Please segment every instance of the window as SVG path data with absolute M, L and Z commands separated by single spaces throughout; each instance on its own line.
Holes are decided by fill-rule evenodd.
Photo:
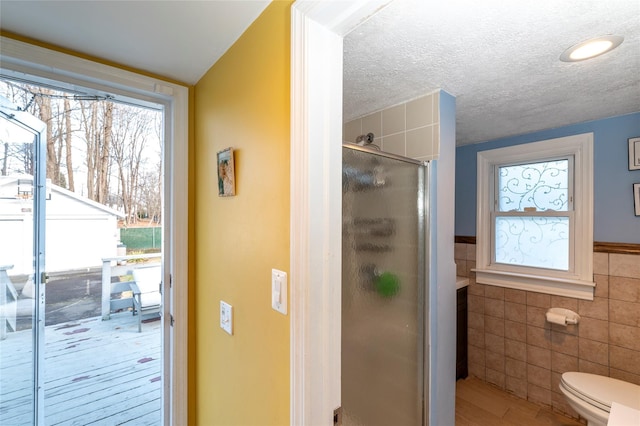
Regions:
M 572 157 L 539 162 L 509 165 L 498 165 L 494 169 L 496 183 L 494 201 L 495 208 L 492 214 L 493 235 L 494 240 L 493 251 L 495 263 L 500 264 L 526 266 L 569 271 L 569 242 L 573 195 L 569 183 L 569 178 L 572 173 Z
M 593 134 L 585 134 L 479 152 L 478 157 L 477 263 L 476 280 L 480 283 L 592 300 L 594 286 L 592 272 L 593 236 Z
M 13 73 L 23 76 L 27 75 L 54 81 L 56 86 L 66 83 L 115 93 L 142 102 L 165 103 L 165 142 L 167 146 L 165 153 L 165 188 L 166 203 L 165 207 L 166 241 L 171 241 L 165 260 L 173 281 L 185 284 L 173 287 L 166 296 L 169 301 L 166 314 L 176 318 L 175 324 L 165 330 L 165 368 L 167 380 L 164 387 L 164 424 L 186 424 L 188 403 L 186 394 L 187 382 L 187 337 L 189 328 L 188 293 L 188 206 L 188 99 L 188 87 L 166 82 L 86 60 L 0 36 L 2 74 Z

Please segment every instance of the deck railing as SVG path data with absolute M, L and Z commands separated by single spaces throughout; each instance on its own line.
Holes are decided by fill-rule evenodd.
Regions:
M 127 264 L 128 261 L 158 258 L 162 256 L 156 252 L 150 254 L 146 254 L 119 256 L 106 258 L 102 258 L 102 291 L 101 308 L 102 320 L 109 320 L 111 313 L 122 309 L 126 309 L 133 306 L 132 297 L 115 299 L 111 297 L 115 294 L 119 294 L 126 291 L 130 291 L 130 284 L 134 281 L 122 281 L 111 283 L 112 273 L 112 268 L 111 264 L 115 262 L 118 264 L 123 263 Z M 131 268 L 126 273 L 121 275 L 131 275 Z M 130 265 L 135 267 L 135 264 Z
M 13 268 L 13 265 L 0 265 L 0 340 L 6 339 L 8 327 L 13 332 L 16 328 L 16 308 L 18 295 L 8 275 L 8 270 Z

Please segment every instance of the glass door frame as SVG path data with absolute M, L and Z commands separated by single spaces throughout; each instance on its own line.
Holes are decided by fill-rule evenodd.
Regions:
M 44 363 L 45 301 L 45 289 L 46 277 L 45 266 L 46 178 L 46 124 L 27 112 L 23 111 L 3 97 L 0 97 L 0 116 L 5 119 L 34 134 L 33 147 L 34 163 L 33 180 L 33 279 L 36 298 L 34 305 L 34 314 L 32 322 L 32 338 L 33 350 L 32 354 L 33 382 L 33 408 L 32 425 L 44 424 L 44 380 L 43 367 Z
M 431 215 L 433 186 L 436 178 L 433 172 L 432 162 L 419 160 L 379 150 L 371 147 L 359 145 L 347 142 L 343 142 L 341 147 L 408 163 L 417 166 L 418 180 L 417 190 L 418 228 L 418 259 L 420 264 L 417 271 L 418 297 L 421 305 L 418 319 L 418 332 L 419 336 L 418 349 L 418 357 L 421 361 L 418 366 L 418 375 L 423 378 L 421 393 L 421 409 L 422 425 L 429 426 L 429 411 L 431 396 L 431 385 L 430 364 L 431 360 L 430 311 L 431 285 L 433 264 L 432 259 L 432 244 L 430 228 L 429 224 L 433 224 Z
M 163 279 L 165 292 L 163 312 L 164 343 L 163 422 L 164 426 L 189 424 L 189 399 L 192 379 L 189 340 L 190 330 L 189 324 L 190 312 L 189 300 L 190 282 L 190 240 L 193 236 L 189 216 L 189 130 L 190 90 L 187 85 L 140 74 L 6 37 L 0 35 L 0 74 L 20 78 L 34 78 L 55 82 L 56 88 L 66 84 L 90 89 L 96 93 L 120 96 L 124 99 L 133 99 L 137 103 L 148 101 L 165 106 L 164 138 L 165 146 L 163 155 L 165 171 L 163 214 L 165 218 L 164 241 L 164 264 Z

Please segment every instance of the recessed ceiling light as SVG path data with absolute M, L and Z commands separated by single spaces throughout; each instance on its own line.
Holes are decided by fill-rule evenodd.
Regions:
M 560 57 L 560 60 L 566 62 L 576 62 L 592 58 L 603 54 L 619 46 L 623 42 L 624 38 L 620 36 L 610 35 L 594 38 L 575 45 L 565 50 Z

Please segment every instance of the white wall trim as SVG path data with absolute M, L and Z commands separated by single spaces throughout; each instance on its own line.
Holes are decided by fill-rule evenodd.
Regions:
M 333 425 L 333 409 L 340 407 L 341 307 L 341 255 L 342 81 L 343 36 L 357 25 L 370 17 L 391 0 L 331 2 L 298 0 L 292 7 L 291 50 L 291 256 L 291 344 L 290 352 L 291 374 L 290 425 Z
M 334 284 L 341 281 L 340 245 L 341 233 L 340 217 L 341 211 L 341 198 L 340 183 L 336 188 L 334 176 L 341 177 L 340 170 L 336 169 L 336 162 L 341 165 L 340 144 L 332 143 L 332 137 L 338 143 L 341 139 L 341 98 L 331 97 L 331 86 L 341 86 L 342 60 L 334 54 L 342 49 L 342 39 L 305 16 L 294 7 L 292 11 L 293 29 L 301 38 L 292 38 L 292 77 L 291 220 L 291 425 L 328 425 L 332 423 L 332 411 L 340 405 L 340 324 L 341 300 Z M 331 60 L 319 61 L 307 52 L 325 43 Z M 324 125 L 314 121 L 326 114 L 329 122 Z
M 165 236 L 169 234 L 173 243 L 169 253 L 165 253 L 165 284 L 169 273 L 173 275 L 173 287 L 169 297 L 173 299 L 171 304 L 165 303 L 165 319 L 171 308 L 176 322 L 173 328 L 174 338 L 169 352 L 173 362 L 171 371 L 165 370 L 171 378 L 173 386 L 165 381 L 165 394 L 170 389 L 172 393 L 165 398 L 165 424 L 182 425 L 187 424 L 188 414 L 187 410 L 188 312 L 188 87 L 167 82 L 26 43 L 1 36 L 0 68 L 2 72 L 8 71 L 14 75 L 24 74 L 84 87 L 142 101 L 164 104 L 171 120 L 165 123 L 165 217 Z

